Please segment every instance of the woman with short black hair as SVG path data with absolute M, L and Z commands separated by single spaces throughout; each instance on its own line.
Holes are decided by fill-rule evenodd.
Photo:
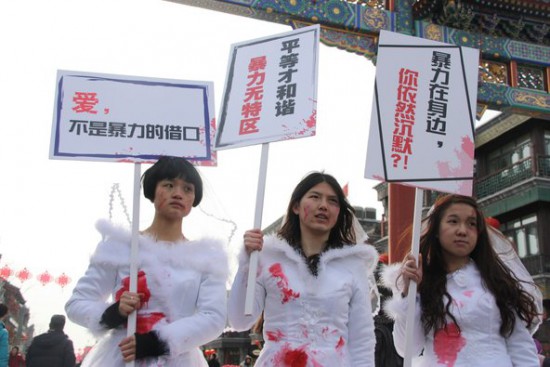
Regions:
M 183 235 L 182 221 L 202 199 L 202 181 L 198 172 L 193 165 L 183 158 L 173 157 L 162 157 L 142 175 L 144 194 L 155 206 L 155 214 L 151 225 L 139 234 L 138 286 L 137 292 L 128 291 L 131 232 L 100 221 L 97 226 L 103 238 L 92 257 L 87 272 L 79 281 L 66 305 L 67 314 L 72 321 L 89 329 L 102 339 L 86 357 L 82 366 L 124 366 L 125 362 L 136 361 L 136 366 L 194 367 L 207 365 L 199 347 L 219 336 L 223 330 L 226 320 L 226 297 L 227 257 L 221 241 L 210 239 L 192 240 Z M 137 311 L 137 329 L 134 335 L 127 337 L 126 323 L 128 317 L 133 311 Z

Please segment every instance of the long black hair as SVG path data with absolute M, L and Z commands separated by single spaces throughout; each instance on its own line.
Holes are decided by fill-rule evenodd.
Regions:
M 484 217 L 475 200 L 471 197 L 459 195 L 448 195 L 438 198 L 431 213 L 427 218 L 427 227 L 420 240 L 420 251 L 423 261 L 423 277 L 418 287 L 418 291 L 421 297 L 421 319 L 425 332 L 442 328 L 446 325 L 445 319 L 448 315 L 460 329 L 459 325 L 450 311 L 452 299 L 446 288 L 447 280 L 447 265 L 444 258 L 441 244 L 438 237 L 441 221 L 447 209 L 454 204 L 465 204 L 470 206 L 476 211 L 478 237 L 476 246 L 469 257 L 475 262 L 481 276 L 482 282 L 493 295 L 500 312 L 502 322 L 500 328 L 500 334 L 504 337 L 508 336 L 513 332 L 516 314 L 530 327 L 537 315 L 537 309 L 532 296 L 522 288 L 520 282 L 498 256 L 491 245 Z M 442 302 L 446 296 L 446 303 Z
M 301 246 L 301 236 L 299 216 L 292 211 L 310 189 L 318 184 L 325 182 L 333 189 L 336 194 L 340 207 L 340 211 L 335 225 L 330 232 L 328 242 L 326 248 L 339 248 L 351 244 L 355 244 L 356 238 L 353 228 L 354 209 L 348 202 L 342 189 L 335 178 L 328 174 L 321 172 L 312 172 L 300 181 L 293 191 L 287 210 L 285 221 L 278 232 L 278 236 L 284 239 L 293 247 L 299 249 Z

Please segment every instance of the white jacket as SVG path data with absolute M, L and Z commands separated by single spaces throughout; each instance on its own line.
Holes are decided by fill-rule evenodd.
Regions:
M 374 326 L 369 295 L 368 274 L 373 271 L 377 260 L 376 250 L 372 246 L 361 244 L 326 251 L 321 256 L 317 278 L 310 273 L 303 257 L 299 254 L 285 241 L 269 235 L 264 240 L 264 249 L 260 252 L 253 315 L 244 317 L 244 306 L 249 256 L 243 251 L 240 257 L 240 265 L 231 290 L 228 310 L 230 325 L 237 330 L 247 330 L 254 324 L 263 310 L 265 314 L 263 333 L 265 345 L 255 366 L 290 366 L 292 361 L 301 361 L 300 366 L 333 367 L 374 366 L 374 349 L 375 343 Z
M 447 290 L 453 299 L 450 309 L 460 328 L 460 335 L 456 332 L 450 334 L 440 333 L 435 338 L 433 331 L 425 336 L 420 320 L 420 297 L 417 295 L 414 323 L 414 334 L 412 340 L 412 356 L 418 356 L 423 350 L 423 355 L 414 361 L 414 366 L 445 367 L 539 367 L 534 341 L 524 323 L 517 317 L 513 333 L 507 338 L 500 336 L 501 316 L 494 297 L 482 284 L 481 278 L 475 262 L 471 261 L 464 268 L 447 275 Z M 394 341 L 398 353 L 403 356 L 405 352 L 407 299 L 400 296 L 402 285 L 396 283 L 399 266 L 392 265 L 383 272 L 384 283 L 394 289 L 394 297 L 385 304 L 384 310 L 395 319 L 394 330 Z M 447 322 L 452 324 L 452 319 L 448 318 Z
M 151 358 L 137 362 L 135 366 L 207 366 L 205 359 L 198 347 L 218 337 L 222 332 L 226 322 L 226 282 L 228 271 L 227 256 L 220 241 L 214 240 L 182 241 L 174 243 L 155 241 L 149 236 L 139 235 L 139 269 L 145 272 L 148 288 L 151 294 L 149 301 L 138 311 L 138 317 L 161 311 L 166 317 L 153 326 L 160 338 L 168 345 L 170 353 L 169 357 Z M 87 328 L 102 339 L 84 360 L 83 366 L 124 366 L 117 344 L 126 336 L 126 328 L 121 327 L 108 331 L 100 323 L 102 314 L 114 301 L 115 293 L 121 288 L 122 280 L 129 276 L 129 266 L 131 233 L 124 229 L 115 227 L 107 221 L 101 221 L 96 225 L 103 237 L 91 259 L 89 267 L 85 274 L 78 282 L 65 308 L 70 320 Z

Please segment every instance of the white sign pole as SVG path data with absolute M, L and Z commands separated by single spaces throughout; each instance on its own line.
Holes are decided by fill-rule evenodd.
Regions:
M 404 367 L 411 367 L 412 363 L 412 344 L 414 329 L 416 306 L 416 300 L 417 286 L 416 282 L 411 281 L 409 287 L 407 298 L 408 303 L 406 320 L 406 339 L 404 361 Z M 415 198 L 412 235 L 411 251 L 418 265 L 419 243 L 420 239 L 423 201 L 423 189 L 417 188 L 415 190 Z
M 140 199 L 141 163 L 134 163 L 134 180 L 133 203 L 132 230 L 130 262 L 130 279 L 129 292 L 137 292 L 137 284 L 139 241 L 139 221 Z M 127 336 L 133 336 L 136 330 L 137 312 L 135 311 L 128 316 L 127 329 Z M 126 362 L 126 367 L 134 367 L 136 361 Z
M 254 228 L 261 228 L 263 209 L 264 196 L 265 190 L 267 170 L 269 143 L 263 143 L 262 146 L 260 169 L 258 182 L 256 202 L 254 224 Z M 245 308 L 244 312 L 246 316 L 252 314 L 255 290 L 256 276 L 258 265 L 258 251 L 253 251 L 250 256 L 248 277 L 247 284 L 247 289 L 245 301 Z

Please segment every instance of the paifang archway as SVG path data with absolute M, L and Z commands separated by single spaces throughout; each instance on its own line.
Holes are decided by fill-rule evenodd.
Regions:
M 321 24 L 321 41 L 325 44 L 365 57 L 375 63 L 379 30 L 386 30 L 456 45 L 478 48 L 481 53 L 476 113 L 479 119 L 487 109 L 502 111 L 509 119 L 502 118 L 502 125 L 513 123 L 518 117 L 550 120 L 550 0 L 166 0 L 173 2 L 286 25 L 295 29 L 315 24 Z M 415 190 L 401 185 L 390 184 L 379 190 L 379 197 L 385 196 L 390 198 L 386 208 L 390 214 L 389 239 L 389 252 L 392 261 L 400 260 L 410 244 L 410 238 L 400 236 L 411 221 Z M 476 148 L 479 140 L 483 140 L 487 136 L 476 136 Z

